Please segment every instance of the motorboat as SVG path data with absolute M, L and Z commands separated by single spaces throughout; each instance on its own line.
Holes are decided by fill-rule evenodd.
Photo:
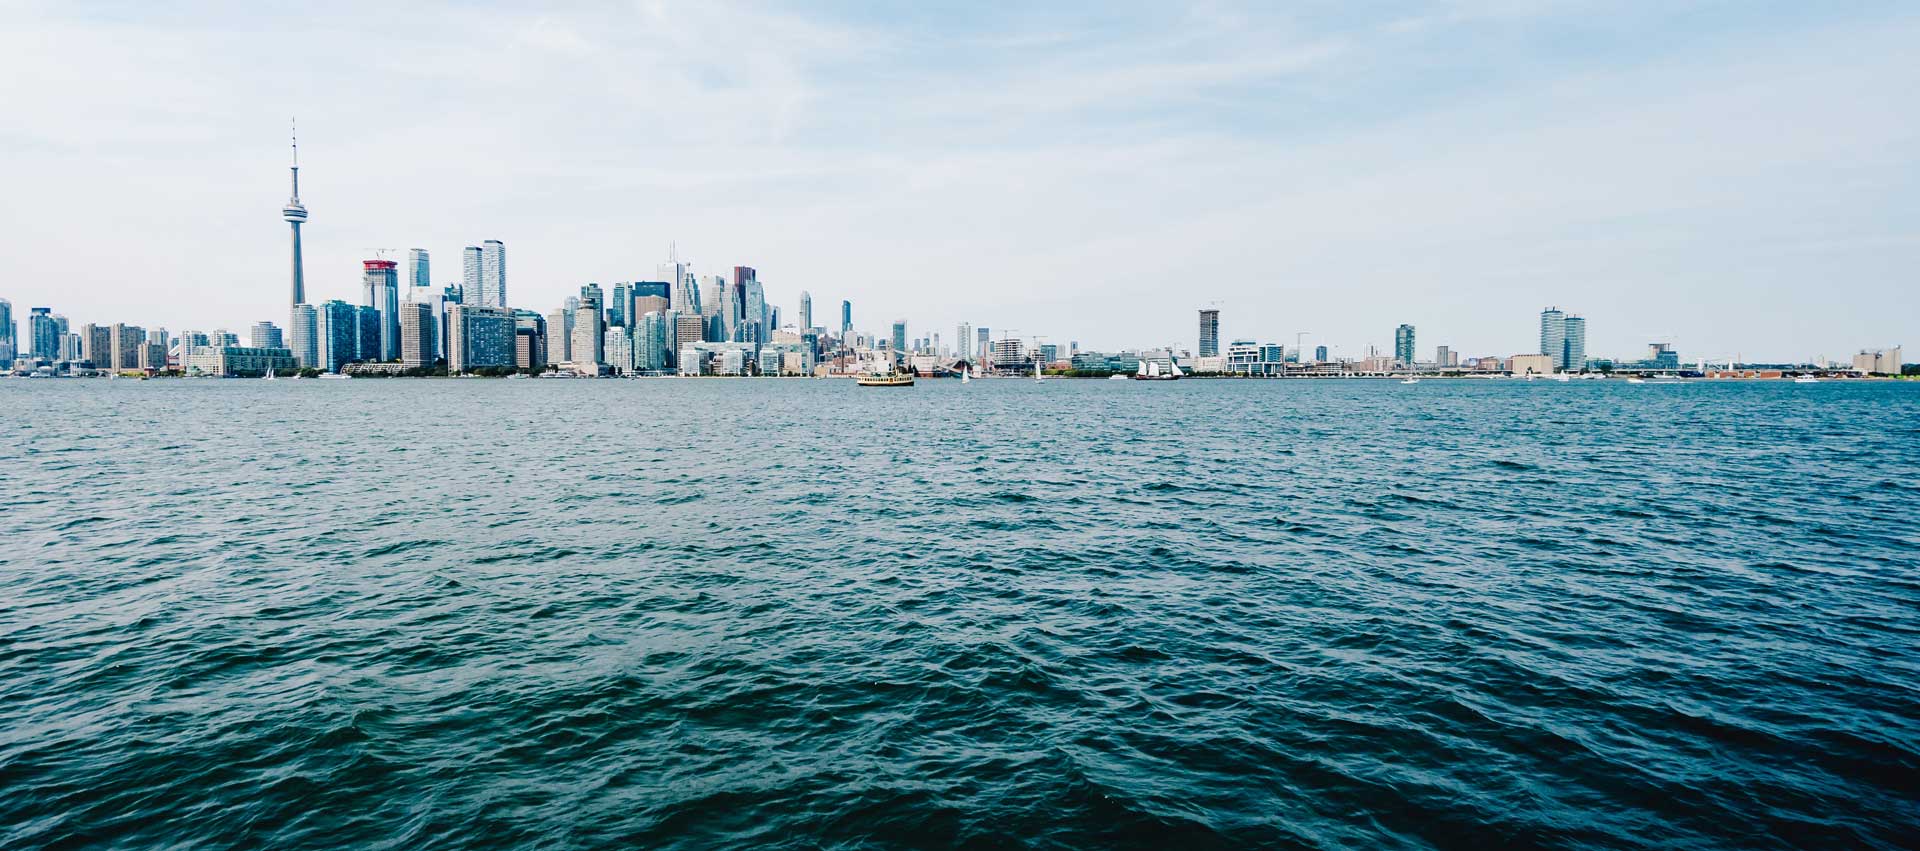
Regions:
M 1419 383 L 1419 379 L 1414 377 L 1409 377 L 1400 382 L 1402 385 L 1411 385 Z
M 1801 374 L 1792 379 L 1793 383 L 1800 384 L 1807 384 L 1818 383 L 1819 379 L 1810 374 Z
M 1638 377 L 1628 377 L 1625 383 L 1632 384 L 1644 384 L 1647 382 L 1643 379 Z

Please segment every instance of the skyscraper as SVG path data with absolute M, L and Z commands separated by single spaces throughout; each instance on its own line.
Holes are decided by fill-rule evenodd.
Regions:
M 975 349 L 973 354 L 976 358 L 985 359 L 989 353 L 991 342 L 991 335 L 990 328 L 983 326 L 976 329 L 974 343 Z
M 292 138 L 291 197 L 283 209 L 283 218 L 290 224 L 292 237 L 290 305 L 305 304 L 301 227 L 308 217 L 308 212 L 299 199 L 298 190 L 298 163 L 297 132 Z
M 973 346 L 973 331 L 970 323 L 960 322 L 957 327 L 954 342 L 955 350 L 954 355 L 959 359 L 974 360 L 974 353 L 968 349 Z
M 60 330 L 48 307 L 35 307 L 30 309 L 29 320 L 29 354 L 30 358 L 52 361 L 58 359 Z
M 1586 324 L 1584 318 L 1578 315 L 1568 314 L 1565 321 L 1565 329 L 1564 370 L 1571 372 L 1579 372 L 1585 370 L 1587 365 L 1586 348 Z
M 798 319 L 799 323 L 799 329 L 803 331 L 812 327 L 812 301 L 809 291 L 802 290 L 800 294 Z
M 891 350 L 897 359 L 906 349 L 907 325 L 907 319 L 898 319 L 893 323 L 892 330 Z
M 419 291 L 431 289 L 430 261 L 429 252 L 421 248 L 409 249 L 406 285 L 410 291 L 406 300 L 413 301 L 419 297 Z
M 1328 347 L 1324 345 L 1320 345 L 1315 347 L 1315 362 L 1320 363 L 1328 362 L 1328 356 L 1329 354 Z
M 1556 307 L 1549 307 L 1540 313 L 1540 346 L 1539 353 L 1550 357 L 1554 371 L 1564 371 L 1566 367 L 1565 347 L 1566 337 L 1566 315 Z
M 840 329 L 842 338 L 845 338 L 850 335 L 853 325 L 851 315 L 851 304 L 850 300 L 843 300 L 842 304 Z
M 356 308 L 356 360 L 363 362 L 374 362 L 383 360 L 383 315 L 378 308 L 363 305 Z
M 1199 313 L 1198 357 L 1217 357 L 1219 353 L 1219 311 L 1215 309 L 1201 309 Z
M 17 327 L 13 317 L 11 302 L 0 298 L 0 370 L 8 369 L 17 356 Z
M 572 362 L 572 336 L 574 324 L 574 312 L 563 307 L 552 312 L 548 317 L 546 339 L 547 345 L 546 362 L 552 364 L 563 364 Z
M 704 316 L 716 316 L 721 313 L 724 294 L 728 288 L 724 278 L 717 275 L 708 277 L 700 292 L 698 313 Z M 690 312 L 681 310 L 682 315 Z
M 466 246 L 462 253 L 463 274 L 461 288 L 462 295 L 461 303 L 480 306 L 482 283 L 483 252 L 479 246 Z
M 504 244 L 498 240 L 487 240 L 482 243 L 481 253 L 480 285 L 482 292 L 479 306 L 507 308 L 507 276 Z
M 399 358 L 400 338 L 400 324 L 397 267 L 397 262 L 384 260 L 363 260 L 363 305 L 374 308 L 379 314 L 380 343 L 376 350 L 361 353 L 364 360 L 393 360 Z
M 579 307 L 575 310 L 573 323 L 572 362 L 593 367 L 605 363 L 604 342 L 604 326 L 601 313 L 602 293 L 597 284 L 590 283 L 582 287 Z
M 318 325 L 317 312 L 313 305 L 298 304 L 293 306 L 290 330 L 290 343 L 297 365 L 303 368 L 320 368 Z
M 315 366 L 326 372 L 337 372 L 347 363 L 358 359 L 359 330 L 358 325 L 358 311 L 354 305 L 335 299 L 316 306 L 318 350 Z
M 616 282 L 612 287 L 605 311 L 606 322 L 608 326 L 624 327 L 628 325 L 627 311 L 630 306 L 630 297 L 631 287 L 628 282 Z
M 1395 360 L 1404 367 L 1412 367 L 1415 363 L 1415 327 L 1409 324 L 1400 324 L 1395 331 Z
M 681 313 L 696 314 L 701 312 L 701 301 L 697 279 L 689 265 L 675 260 L 658 266 L 656 278 L 670 284 L 667 296 L 671 309 Z

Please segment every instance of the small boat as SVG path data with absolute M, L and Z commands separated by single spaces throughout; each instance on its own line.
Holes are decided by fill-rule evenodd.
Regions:
M 1128 376 L 1124 374 L 1117 374 L 1110 375 L 1108 380 L 1123 381 L 1128 380 Z
M 1564 383 L 1570 381 L 1572 377 L 1571 374 L 1562 372 L 1554 375 L 1554 380 Z
M 1644 384 L 1646 383 L 1644 379 L 1637 377 L 1628 377 L 1625 383 L 1632 384 Z
M 277 380 L 273 368 L 269 367 L 263 379 L 269 381 Z
M 960 378 L 962 384 L 970 383 L 971 379 L 970 369 L 962 370 Z
M 1406 385 L 1419 384 L 1419 379 L 1414 377 L 1409 377 L 1399 383 Z
M 1810 374 L 1803 374 L 1795 377 L 1792 381 L 1797 384 L 1807 384 L 1818 383 L 1819 379 Z
M 340 380 L 344 380 L 352 378 L 351 375 L 343 373 L 322 373 L 319 377 L 323 379 Z

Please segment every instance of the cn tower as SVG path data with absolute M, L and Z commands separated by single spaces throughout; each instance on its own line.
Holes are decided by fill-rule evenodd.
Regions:
M 283 209 L 283 218 L 291 224 L 292 233 L 291 304 L 296 305 L 305 303 L 301 234 L 301 225 L 306 221 L 308 214 L 298 196 L 298 153 L 296 128 L 292 143 L 292 196 Z

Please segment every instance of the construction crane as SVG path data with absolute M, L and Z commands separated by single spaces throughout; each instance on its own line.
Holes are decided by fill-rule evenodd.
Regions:
M 398 252 L 404 249 L 394 248 L 364 248 L 361 250 L 374 252 L 379 260 L 385 260 L 388 252 Z

